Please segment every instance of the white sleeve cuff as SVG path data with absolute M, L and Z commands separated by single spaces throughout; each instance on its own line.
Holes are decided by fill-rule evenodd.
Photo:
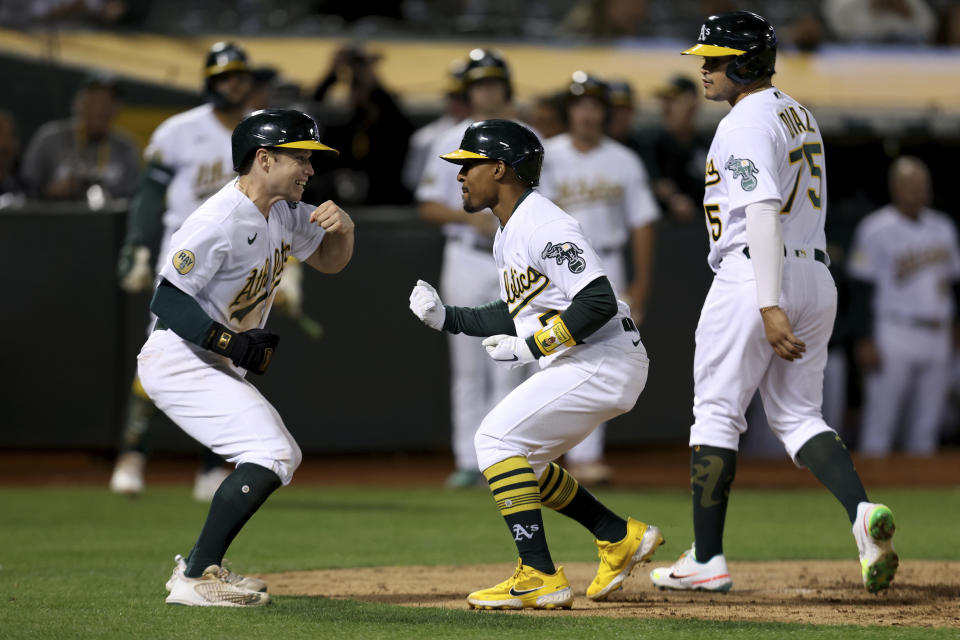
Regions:
M 781 224 L 779 217 L 779 200 L 766 200 L 747 205 L 745 209 L 747 242 L 756 280 L 759 308 L 779 305 L 780 300 L 784 249 Z

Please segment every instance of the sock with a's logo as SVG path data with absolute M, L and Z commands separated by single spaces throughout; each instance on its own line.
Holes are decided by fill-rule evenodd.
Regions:
M 722 539 L 730 488 L 735 477 L 737 451 L 704 445 L 695 445 L 691 451 L 691 486 L 696 553 L 696 562 L 705 563 L 715 556 L 723 553 Z
M 620 541 L 626 536 L 627 524 L 625 520 L 611 511 L 577 481 L 567 470 L 551 462 L 539 480 L 541 500 L 542 504 L 576 521 L 588 529 L 598 540 L 610 542 Z
M 515 456 L 497 463 L 482 471 L 489 484 L 499 511 L 504 518 L 513 537 L 523 564 L 552 575 L 556 570 L 547 545 L 542 518 L 539 487 L 535 474 L 526 459 L 521 456 Z

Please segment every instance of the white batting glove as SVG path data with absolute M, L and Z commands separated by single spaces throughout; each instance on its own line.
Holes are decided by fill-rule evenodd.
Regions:
M 446 312 L 442 302 L 437 292 L 433 286 L 422 280 L 418 280 L 410 296 L 410 309 L 424 324 L 436 330 L 443 330 Z
M 488 354 L 494 361 L 509 368 L 514 368 L 532 362 L 536 359 L 523 338 L 501 334 L 485 338 L 482 343 Z
M 139 246 L 133 250 L 133 264 L 130 270 L 119 282 L 120 287 L 127 293 L 134 294 L 146 291 L 152 286 L 154 277 L 150 259 L 150 251 L 147 247 Z
M 285 264 L 280 283 L 277 287 L 277 292 L 273 305 L 288 315 L 295 318 L 300 316 L 302 312 L 302 301 L 303 297 L 302 288 L 303 273 L 301 263 L 293 259 L 288 259 Z

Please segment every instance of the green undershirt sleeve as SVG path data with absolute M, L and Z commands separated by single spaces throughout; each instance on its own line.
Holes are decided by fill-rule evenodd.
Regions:
M 602 327 L 612 318 L 616 315 L 618 308 L 617 300 L 609 281 L 604 275 L 594 280 L 575 295 L 569 307 L 559 315 L 575 341 L 579 343 Z M 536 343 L 534 336 L 529 336 L 526 340 L 527 344 L 531 351 L 537 358 L 541 357 L 542 353 Z
M 165 279 L 161 279 L 151 302 L 150 309 L 158 318 L 158 325 L 169 329 L 185 340 L 207 349 L 206 341 L 210 334 L 210 330 L 214 322 L 201 307 L 193 297 L 179 289 Z
M 128 212 L 126 236 L 124 241 L 125 245 L 149 247 L 154 256 L 158 250 L 162 234 L 162 217 L 166 207 L 166 192 L 173 175 L 173 170 L 155 162 L 149 162 L 140 175 L 134 195 L 131 199 Z
M 500 334 L 516 335 L 516 329 L 505 302 L 497 300 L 475 307 L 459 307 L 445 304 L 446 315 L 443 330 L 455 334 L 462 333 L 466 335 L 478 337 L 487 337 Z

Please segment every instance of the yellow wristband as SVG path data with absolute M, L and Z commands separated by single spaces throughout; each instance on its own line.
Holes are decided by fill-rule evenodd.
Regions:
M 534 340 L 543 355 L 549 355 L 562 346 L 572 346 L 576 344 L 573 337 L 563 321 L 559 316 L 555 316 L 555 321 L 534 334 Z

